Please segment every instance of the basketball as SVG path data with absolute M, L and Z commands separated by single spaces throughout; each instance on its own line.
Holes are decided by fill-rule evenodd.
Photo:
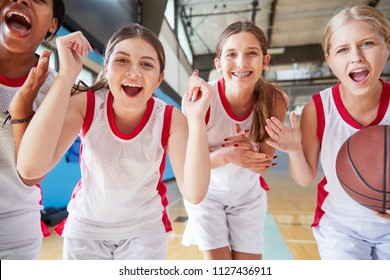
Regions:
M 336 159 L 336 170 L 339 181 L 344 190 L 350 197 L 363 206 L 384 213 L 386 209 L 390 209 L 390 125 L 378 125 L 368 127 L 361 130 L 350 136 L 341 146 Z

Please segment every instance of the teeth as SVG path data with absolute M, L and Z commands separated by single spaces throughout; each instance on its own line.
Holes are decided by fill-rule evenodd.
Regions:
M 233 75 L 237 77 L 242 77 L 250 75 L 251 72 L 247 71 L 248 72 L 234 72 Z
M 132 87 L 136 87 L 141 88 L 141 86 L 136 84 L 123 84 L 123 86 Z
M 28 18 L 23 14 L 19 12 L 15 11 L 11 11 L 7 14 L 7 18 L 9 18 L 14 15 L 17 15 L 22 17 L 30 24 L 31 24 L 29 18 Z
M 357 69 L 359 70 L 354 70 L 350 72 L 352 73 L 358 73 L 366 71 L 367 70 L 361 69 Z

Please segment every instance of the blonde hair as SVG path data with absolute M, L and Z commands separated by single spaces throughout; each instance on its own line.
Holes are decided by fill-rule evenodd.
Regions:
M 257 82 L 253 93 L 254 103 L 254 110 L 253 119 L 250 131 L 250 137 L 252 141 L 259 144 L 265 141 L 269 136 L 265 129 L 266 119 L 275 115 L 275 97 L 281 93 L 275 86 L 265 82 L 260 78 Z M 251 22 L 245 21 L 237 21 L 227 26 L 222 32 L 219 39 L 219 42 L 216 49 L 216 59 L 221 57 L 223 47 L 228 38 L 233 35 L 243 32 L 247 32 L 254 35 L 259 43 L 263 55 L 267 55 L 267 43 L 265 34 L 258 26 Z
M 390 24 L 386 17 L 377 9 L 366 5 L 357 5 L 352 7 L 344 7 L 335 15 L 331 19 L 324 30 L 322 38 L 322 46 L 324 53 L 328 53 L 330 48 L 331 38 L 335 31 L 340 27 L 344 25 L 353 20 L 359 20 L 363 21 L 368 25 L 375 29 L 387 40 L 390 36 Z

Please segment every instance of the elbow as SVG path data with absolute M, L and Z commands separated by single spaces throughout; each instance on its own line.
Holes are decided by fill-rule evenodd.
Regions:
M 307 187 L 313 182 L 314 178 L 307 178 L 309 177 L 302 179 L 301 180 L 297 179 L 295 179 L 296 183 L 303 188 L 306 188 Z
M 38 177 L 39 178 L 44 177 L 45 174 L 40 174 L 36 168 L 34 168 L 34 165 L 29 165 L 25 164 L 17 163 L 17 169 L 19 176 L 24 183 L 28 185 L 30 185 L 29 181 L 30 182 L 36 181 Z
M 196 195 L 194 196 L 193 196 L 186 198 L 187 202 L 192 203 L 190 204 L 196 205 L 202 202 L 205 197 L 205 195 L 202 196 Z
M 194 205 L 196 205 L 202 202 L 206 196 L 208 191 L 208 184 L 203 187 L 199 187 L 199 184 L 198 187 L 195 189 L 198 191 L 193 191 L 189 193 L 183 193 L 183 197 L 187 200 L 186 201 Z

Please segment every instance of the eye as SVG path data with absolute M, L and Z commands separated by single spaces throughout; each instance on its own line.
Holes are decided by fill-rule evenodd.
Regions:
M 226 55 L 227 58 L 232 58 L 236 56 L 237 55 L 233 52 L 230 52 L 226 53 Z
M 249 54 L 247 55 L 252 56 L 256 56 L 259 54 L 255 51 L 251 51 L 247 53 Z
M 347 52 L 348 49 L 346 48 L 339 48 L 341 49 L 336 50 L 336 54 L 341 54 Z
M 118 57 L 120 58 L 116 58 L 115 61 L 116 62 L 122 63 L 126 63 L 128 60 L 124 58 Z
M 364 42 L 360 45 L 363 47 L 368 47 L 374 45 L 374 43 L 370 41 L 365 41 L 367 42 Z
M 142 62 L 141 64 L 144 68 L 148 68 L 151 69 L 155 68 L 154 64 L 153 64 L 149 62 Z

